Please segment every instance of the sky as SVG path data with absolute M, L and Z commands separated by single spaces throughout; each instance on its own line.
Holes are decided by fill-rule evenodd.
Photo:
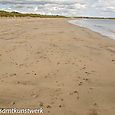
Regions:
M 0 10 L 12 11 L 16 11 L 24 13 L 34 13 L 41 14 L 56 15 L 73 16 L 90 16 L 107 17 L 115 17 L 115 0 L 0 0 Z

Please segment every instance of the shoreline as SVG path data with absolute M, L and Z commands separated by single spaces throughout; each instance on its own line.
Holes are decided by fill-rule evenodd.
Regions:
M 85 27 L 86 26 L 80 25 L 80 24 L 76 24 L 74 22 L 71 21 L 74 21 L 78 19 L 74 19 L 74 20 L 69 20 L 68 23 L 70 23 L 77 26 L 82 27 L 90 30 L 90 31 L 100 34 L 101 36 L 109 38 L 109 39 L 112 39 L 115 40 L 115 38 L 113 38 L 112 36 L 108 35 L 102 33 L 97 30 L 96 30 L 90 27 Z M 95 20 L 95 19 L 90 19 L 90 20 Z M 103 20 L 107 20 L 107 19 L 103 19 Z M 97 20 L 97 19 L 96 19 Z M 108 20 L 109 20 L 109 19 Z
M 94 115 L 92 114 L 101 115 L 109 115 L 107 114 L 115 115 L 115 103 L 114 99 L 115 77 L 115 41 L 98 33 L 92 31 L 86 28 L 80 27 L 67 22 L 71 19 L 63 19 L 29 18 L 14 18 L 16 19 L 8 18 L 0 19 L 0 69 L 0 108 L 34 108 L 43 107 L 45 115 L 82 115 Z

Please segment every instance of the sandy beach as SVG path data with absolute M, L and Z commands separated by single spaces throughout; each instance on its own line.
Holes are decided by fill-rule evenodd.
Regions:
M 51 19 L 29 18 L 0 18 L 0 108 L 35 108 L 42 107 L 44 110 L 44 115 L 115 115 L 115 40 L 102 36 L 99 34 L 84 28 L 79 27 L 68 23 L 68 19 Z

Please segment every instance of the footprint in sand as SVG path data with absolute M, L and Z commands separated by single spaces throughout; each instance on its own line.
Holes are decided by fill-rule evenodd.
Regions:
M 43 107 L 44 105 L 43 101 L 42 103 L 41 101 L 39 104 L 40 107 Z
M 12 77 L 18 75 L 15 73 L 11 74 L 8 76 Z
M 45 80 L 47 78 L 49 78 L 51 77 L 51 73 L 46 73 L 48 74 L 44 76 Z
M 55 82 L 58 83 L 58 81 Z
M 62 101 L 64 101 L 63 97 L 61 100 Z
M 31 73 L 28 72 L 25 74 L 29 75 Z
M 90 87 L 89 89 L 92 90 L 94 89 Z
M 25 85 L 29 85 L 31 83 L 28 81 L 17 81 L 16 84 Z
M 99 115 L 96 109 L 91 109 L 88 115 Z
M 47 105 L 46 108 L 52 108 L 52 106 L 51 105 Z
M 113 64 L 115 64 L 115 60 L 112 60 Z
M 57 65 L 61 64 L 59 63 L 61 62 L 57 62 Z
M 87 75 L 92 74 L 86 71 L 85 73 L 86 73 Z
M 83 85 L 83 82 L 81 82 L 78 84 L 79 86 Z
M 79 96 L 79 92 L 76 90 L 68 94 L 71 95 L 77 94 L 77 99 L 81 98 Z
M 86 67 L 81 68 L 84 69 L 86 69 Z
M 99 115 L 98 105 L 99 104 L 95 103 L 93 104 L 93 108 L 89 110 L 89 114 L 87 115 Z
M 88 81 L 90 79 L 86 78 L 83 78 L 84 81 Z

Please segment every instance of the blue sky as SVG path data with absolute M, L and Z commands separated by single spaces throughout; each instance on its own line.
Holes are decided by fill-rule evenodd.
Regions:
M 59 15 L 74 16 L 92 16 L 111 17 L 115 17 L 115 0 L 0 0 L 0 8 L 1 10 L 16 11 L 26 13 L 24 12 L 30 13 L 47 14 Z

